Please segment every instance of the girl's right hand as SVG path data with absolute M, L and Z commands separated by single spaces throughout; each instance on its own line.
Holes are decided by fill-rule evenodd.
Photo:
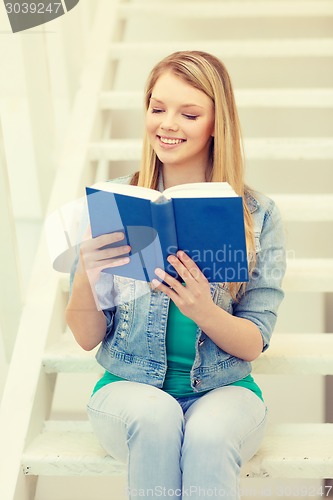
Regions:
M 120 241 L 124 239 L 124 233 L 120 232 L 111 233 L 92 238 L 90 226 L 89 226 L 80 247 L 80 256 L 77 270 L 80 272 L 86 272 L 89 278 L 90 283 L 94 283 L 98 280 L 100 272 L 104 269 L 116 266 L 127 264 L 130 260 L 128 256 L 124 255 L 128 253 L 132 248 L 128 245 L 123 245 L 111 248 L 103 248 L 106 246 Z

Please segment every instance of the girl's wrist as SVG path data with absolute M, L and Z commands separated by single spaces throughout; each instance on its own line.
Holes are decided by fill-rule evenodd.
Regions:
M 214 303 L 212 303 L 209 309 L 210 310 L 205 311 L 205 314 L 200 317 L 196 323 L 202 331 L 204 331 L 209 330 L 212 323 L 214 323 L 216 315 L 221 309 L 221 308 Z
M 85 266 L 82 254 L 80 254 L 75 274 L 75 277 L 82 282 L 88 283 L 91 285 L 89 286 L 94 286 L 98 280 L 99 273 L 97 273 L 93 271 L 88 272 Z

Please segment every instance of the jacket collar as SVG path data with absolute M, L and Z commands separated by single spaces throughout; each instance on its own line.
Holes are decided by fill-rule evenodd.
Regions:
M 246 202 L 250 212 L 251 213 L 255 212 L 260 206 L 260 204 L 255 197 L 250 194 L 249 190 L 246 190 L 245 192 L 245 196 Z

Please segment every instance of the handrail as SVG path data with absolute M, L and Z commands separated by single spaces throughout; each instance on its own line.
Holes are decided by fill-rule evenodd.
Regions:
M 0 335 L 2 336 L 1 343 L 3 344 L 5 361 L 9 363 L 12 353 L 17 330 L 19 317 L 21 312 L 23 296 L 20 264 L 18 257 L 18 252 L 14 220 L 12 203 L 10 189 L 7 172 L 7 166 L 4 147 L 2 127 L 0 122 L 0 215 L 1 225 L 0 266 L 1 287 L 0 285 Z
M 42 369 L 42 355 L 47 342 L 61 333 L 65 327 L 63 316 L 65 301 L 61 286 L 59 275 L 52 270 L 44 235 L 42 235 L 39 245 L 31 280 L 19 327 L 15 346 L 0 409 L 0 498 L 11 500 L 18 497 L 23 500 L 28 497 L 22 484 L 26 480 L 20 470 L 20 462 L 24 447 L 39 431 L 50 410 L 55 379 L 53 375 L 46 375 Z M 113 0 L 114 13 L 110 7 L 111 0 L 100 0 L 89 40 L 86 63 L 81 76 L 81 86 L 76 96 L 63 151 L 54 183 L 47 211 L 49 213 L 77 197 L 82 186 L 93 181 L 93 173 L 87 158 L 87 148 L 94 135 L 96 122 L 99 118 L 99 93 L 103 86 L 109 63 L 108 45 L 111 41 L 117 19 L 116 12 L 117 0 Z M 36 485 L 33 481 L 27 488 L 33 491 Z

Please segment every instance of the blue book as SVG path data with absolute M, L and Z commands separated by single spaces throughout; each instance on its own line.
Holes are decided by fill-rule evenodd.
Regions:
M 121 246 L 127 244 L 131 246 L 130 263 L 106 269 L 105 271 L 116 275 L 150 282 L 153 278 L 157 278 L 154 271 L 156 267 L 160 267 L 174 277 L 180 279 L 172 265 L 166 260 L 169 254 L 175 254 L 179 250 L 184 250 L 195 262 L 210 282 L 248 282 L 248 268 L 244 224 L 243 201 L 226 182 L 210 182 L 183 184 L 166 189 L 163 193 L 147 188 L 110 182 L 102 182 L 86 188 L 88 208 L 91 227 L 93 237 L 121 230 L 125 235 L 125 239 L 112 245 Z

